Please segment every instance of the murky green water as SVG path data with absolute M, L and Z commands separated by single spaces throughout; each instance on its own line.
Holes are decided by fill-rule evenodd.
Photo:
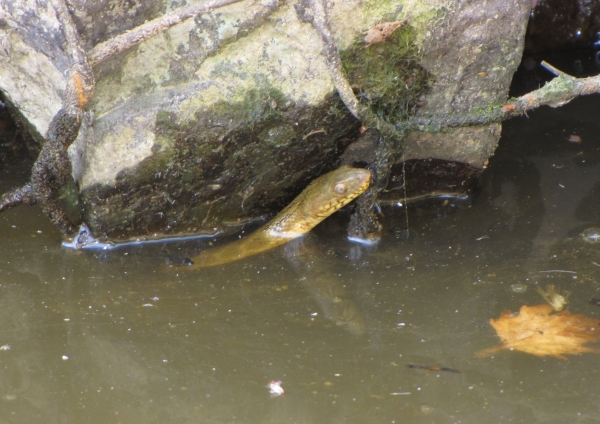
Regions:
M 571 355 L 568 361 L 507 350 L 486 358 L 476 357 L 477 351 L 500 344 L 489 322 L 504 310 L 544 303 L 535 286 L 549 284 L 572 292 L 568 309 L 600 319 L 600 308 L 588 304 L 589 298 L 600 297 L 600 245 L 584 243 L 576 236 L 587 227 L 600 226 L 600 139 L 597 114 L 599 97 L 584 99 L 563 109 L 543 111 L 506 124 L 501 146 L 483 179 L 481 192 L 470 207 L 450 202 L 433 210 L 409 208 L 407 221 L 404 209 L 385 209 L 386 234 L 377 247 L 356 246 L 345 239 L 346 216 L 339 213 L 302 242 L 239 263 L 192 272 L 163 268 L 164 258 L 171 253 L 189 255 L 206 246 L 206 242 L 123 248 L 110 251 L 72 251 L 60 247 L 60 236 L 36 208 L 21 207 L 0 215 L 0 378 L 0 423 L 337 423 L 590 423 L 600 421 L 600 356 L 593 354 Z M 3 191 L 20 181 L 10 168 L 1 173 Z M 285 395 L 271 398 L 267 383 L 281 379 Z M 408 364 L 452 368 L 458 372 L 408 368 Z M 567 142 L 571 134 L 581 135 L 581 144 Z

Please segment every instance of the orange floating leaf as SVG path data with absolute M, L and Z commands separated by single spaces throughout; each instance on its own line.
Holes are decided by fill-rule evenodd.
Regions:
M 498 320 L 490 319 L 490 323 L 496 331 L 502 342 L 502 346 L 483 350 L 478 352 L 478 356 L 487 356 L 505 349 L 518 350 L 538 356 L 552 356 L 562 359 L 567 359 L 564 354 L 577 354 L 587 352 L 600 353 L 599 349 L 583 346 L 588 343 L 600 341 L 600 320 L 591 318 L 581 314 L 571 314 L 567 309 L 552 315 L 553 307 L 547 304 L 531 306 L 522 306 L 518 314 L 507 310 L 502 312 Z

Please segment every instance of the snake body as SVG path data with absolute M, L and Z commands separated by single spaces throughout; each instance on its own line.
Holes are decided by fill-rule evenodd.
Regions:
M 201 268 L 223 264 L 261 253 L 288 242 L 305 234 L 326 218 L 350 202 L 364 191 L 369 186 L 371 174 L 368 170 L 343 166 L 312 181 L 301 194 L 300 194 L 272 220 L 249 236 L 223 246 L 205 251 L 199 255 L 191 258 L 194 263 L 189 269 Z

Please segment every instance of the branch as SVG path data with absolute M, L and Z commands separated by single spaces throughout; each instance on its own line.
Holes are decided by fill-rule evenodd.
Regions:
M 306 4 L 312 10 L 313 14 L 309 14 L 302 4 L 296 4 L 295 7 L 300 20 L 304 22 L 311 22 L 313 26 L 322 39 L 323 43 L 326 60 L 334 85 L 340 97 L 347 108 L 355 118 L 361 120 L 359 112 L 359 102 L 343 73 L 341 65 L 341 58 L 331 31 L 325 8 L 322 0 L 307 0 Z
M 151 21 L 145 23 L 133 29 L 95 46 L 89 53 L 90 62 L 94 66 L 111 56 L 126 50 L 159 33 L 164 31 L 170 27 L 199 14 L 207 12 L 211 10 L 242 1 L 240 0 L 205 0 L 173 11 Z
M 361 121 L 364 127 L 370 128 L 373 132 L 368 137 L 374 136 L 376 140 L 373 147 L 376 155 L 368 167 L 372 175 L 370 186 L 357 202 L 355 211 L 348 228 L 348 233 L 351 240 L 369 244 L 373 244 L 380 240 L 382 227 L 375 213 L 377 206 L 377 197 L 385 188 L 389 180 L 392 165 L 402 149 L 402 144 L 406 131 L 401 127 L 390 125 L 386 120 L 379 117 L 369 108 L 360 104 L 343 72 L 341 64 L 341 58 L 331 31 L 323 0 L 304 0 L 299 4 L 295 5 L 296 11 L 301 21 L 311 23 L 323 41 L 326 62 L 335 87 L 342 101 L 355 118 Z M 312 16 L 306 8 L 306 6 L 312 10 Z
M 64 0 L 51 0 L 52 5 L 56 12 L 68 45 L 66 45 L 71 61 L 71 66 L 67 83 L 66 98 L 63 103 L 63 108 L 77 108 L 83 110 L 91 99 L 95 86 L 95 81 L 92 69 L 88 60 L 88 57 L 80 42 L 79 36 L 68 9 Z
M 540 65 L 541 66 L 556 76 L 564 76 L 568 78 L 574 78 L 574 77 L 559 70 L 545 61 L 542 61 Z
M 21 204 L 26 204 L 31 205 L 37 203 L 32 193 L 32 189 L 30 184 L 27 184 L 26 186 L 14 188 L 1 196 L 0 201 L 0 212 L 10 209 Z
M 63 233 L 68 233 L 75 229 L 58 201 L 61 187 L 72 181 L 72 170 L 67 149 L 77 137 L 85 108 L 92 96 L 95 86 L 94 76 L 86 54 L 81 45 L 76 29 L 64 0 L 50 0 L 56 13 L 66 40 L 65 48 L 70 60 L 70 66 L 63 106 L 50 122 L 46 140 L 36 161 L 33 166 L 30 181 L 22 187 L 11 190 L 0 198 L 0 212 L 24 203 L 29 204 L 40 203 L 43 211 Z
M 429 132 L 437 132 L 441 130 L 459 127 L 483 125 L 500 122 L 514 117 L 524 115 L 528 112 L 542 106 L 559 107 L 569 102 L 577 97 L 596 93 L 600 93 L 600 75 L 584 78 L 576 78 L 562 72 L 543 61 L 541 65 L 558 76 L 549 82 L 543 87 L 517 98 L 511 99 L 503 105 L 495 105 L 485 110 L 477 109 L 461 114 L 450 114 L 430 115 L 419 117 L 412 117 L 408 121 L 395 124 L 398 129 L 409 130 L 417 130 Z

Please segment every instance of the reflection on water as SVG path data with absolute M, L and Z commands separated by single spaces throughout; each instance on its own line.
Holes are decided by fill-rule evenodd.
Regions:
M 384 209 L 386 232 L 380 245 L 366 248 L 345 240 L 346 215 L 339 213 L 302 241 L 244 261 L 192 272 L 163 265 L 168 255 L 188 256 L 210 247 L 208 239 L 176 244 L 125 247 L 108 251 L 73 251 L 60 247 L 60 236 L 36 208 L 21 207 L 0 215 L 1 250 L 0 269 L 0 422 L 55 423 L 205 423 L 366 423 L 597 422 L 600 387 L 598 355 L 571 355 L 568 361 L 505 350 L 485 359 L 475 353 L 500 344 L 488 321 L 505 310 L 543 303 L 537 288 L 552 284 L 559 293 L 571 292 L 566 309 L 600 319 L 600 310 L 590 299 L 600 298 L 600 244 L 587 243 L 579 236 L 585 228 L 600 227 L 600 147 L 596 121 L 582 112 L 598 107 L 598 98 L 587 98 L 561 109 L 544 111 L 507 123 L 501 145 L 482 181 L 482 191 L 469 208 L 451 200 L 433 210 L 409 207 L 408 230 L 404 209 Z M 267 384 L 281 379 L 285 395 L 271 398 Z M 2 191 L 15 184 L 12 169 L 3 169 Z M 580 144 L 567 142 L 572 133 L 581 136 Z

